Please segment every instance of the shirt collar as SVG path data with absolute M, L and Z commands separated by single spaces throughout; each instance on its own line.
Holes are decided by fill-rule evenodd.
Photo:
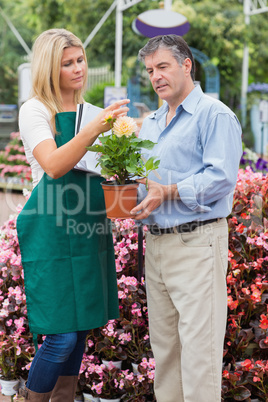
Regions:
M 203 92 L 200 86 L 201 85 L 197 85 L 189 94 L 177 108 L 176 112 L 178 112 L 179 108 L 183 107 L 183 109 L 187 112 L 191 114 L 193 114 L 199 101 L 203 94 Z M 165 114 L 168 112 L 168 106 L 167 102 L 163 102 L 165 103 L 157 110 L 152 113 L 148 116 L 149 118 L 158 120 L 159 119 Z
M 185 111 L 191 114 L 193 114 L 200 99 L 203 95 L 203 92 L 200 86 L 201 85 L 197 85 L 189 94 L 183 101 L 182 104 L 181 104 Z
M 164 102 L 162 106 L 158 109 L 152 113 L 148 116 L 149 118 L 158 120 L 159 119 L 168 112 L 168 106 L 167 102 Z

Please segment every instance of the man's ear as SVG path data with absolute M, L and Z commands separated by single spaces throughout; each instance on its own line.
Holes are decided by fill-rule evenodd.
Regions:
M 183 63 L 185 73 L 187 76 L 191 74 L 192 64 L 191 60 L 189 59 L 191 58 L 186 58 Z

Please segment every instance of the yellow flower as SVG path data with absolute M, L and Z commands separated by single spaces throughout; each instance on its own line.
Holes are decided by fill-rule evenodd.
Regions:
M 111 114 L 107 114 L 104 118 L 104 120 L 103 124 L 109 123 L 111 124 L 116 120 L 113 116 L 113 112 L 109 113 Z
M 134 132 L 137 130 L 137 126 L 136 123 L 134 119 L 128 116 L 120 116 L 115 122 L 113 126 L 113 132 L 117 137 L 121 137 L 124 136 L 128 137 Z

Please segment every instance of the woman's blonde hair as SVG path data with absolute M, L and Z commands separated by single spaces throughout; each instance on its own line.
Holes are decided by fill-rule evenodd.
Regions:
M 86 65 L 83 87 L 75 92 L 74 103 L 83 103 L 83 94 L 86 88 L 88 68 L 85 51 L 81 40 L 72 33 L 64 29 L 49 29 L 51 30 L 44 31 L 36 40 L 33 46 L 33 50 L 31 67 L 32 77 L 32 86 L 31 97 L 37 97 L 48 108 L 51 113 L 53 126 L 55 129 L 55 115 L 60 112 L 63 112 L 63 105 L 60 87 L 60 71 L 62 58 L 64 49 L 71 47 L 80 47 L 82 50 Z

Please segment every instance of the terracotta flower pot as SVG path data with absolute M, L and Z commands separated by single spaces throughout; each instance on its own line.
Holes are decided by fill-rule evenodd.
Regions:
M 123 185 L 119 185 L 114 181 L 105 181 L 101 183 L 104 192 L 106 211 L 107 217 L 111 219 L 118 218 L 124 218 L 122 219 L 132 218 L 130 213 L 131 209 L 137 205 L 137 191 L 139 184 L 134 181 L 132 181 Z

